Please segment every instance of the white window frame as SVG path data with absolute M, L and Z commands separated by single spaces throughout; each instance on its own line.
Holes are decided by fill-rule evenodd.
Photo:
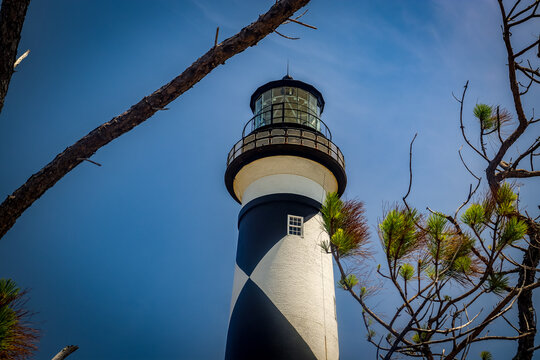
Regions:
M 287 218 L 287 234 L 289 235 L 293 235 L 297 236 L 304 237 L 303 227 L 304 223 L 304 218 L 300 216 L 292 215 L 289 214 Z M 295 233 L 291 232 L 291 229 L 295 229 L 299 230 L 300 234 Z M 292 222 L 293 219 L 296 223 L 299 219 L 301 225 L 293 224 Z

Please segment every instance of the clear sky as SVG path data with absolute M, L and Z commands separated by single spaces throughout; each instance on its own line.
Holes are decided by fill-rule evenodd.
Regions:
M 68 343 L 81 346 L 72 359 L 218 359 L 224 356 L 236 248 L 238 204 L 231 199 L 223 182 L 226 154 L 240 137 L 243 125 L 250 119 L 249 96 L 259 85 L 283 77 L 289 60 L 291 76 L 316 86 L 327 100 L 323 116 L 345 156 L 349 181 L 346 196 L 365 200 L 375 250 L 379 251 L 375 228 L 385 206 L 400 200 L 408 186 L 408 145 L 415 132 L 414 181 L 410 200 L 413 205 L 452 213 L 466 196 L 471 178 L 460 163 L 457 151 L 463 143 L 458 128 L 458 106 L 451 94 L 460 94 L 465 81 L 471 80 L 465 108 L 468 130 L 474 125 L 471 114 L 476 101 L 512 107 L 496 0 L 460 1 L 312 1 L 303 20 L 318 27 L 316 31 L 291 24 L 279 28 L 281 33 L 302 38 L 293 42 L 273 34 L 227 62 L 147 122 L 98 151 L 92 159 L 103 166 L 83 162 L 26 211 L 0 243 L 0 276 L 12 278 L 31 293 L 28 307 L 37 313 L 34 319 L 43 332 L 37 359 L 49 359 Z M 0 195 L 3 199 L 57 154 L 98 125 L 111 119 L 183 71 L 213 45 L 216 26 L 220 26 L 220 40 L 232 35 L 266 11 L 275 1 L 156 0 L 152 1 L 35 0 L 30 4 L 18 51 L 32 50 L 28 58 L 16 69 L 0 120 Z M 336 289 L 341 359 L 355 359 L 375 352 L 366 341 L 359 308 L 346 293 Z M 521 205 L 536 215 L 540 189 L 530 181 L 521 181 Z M 496 359 L 508 359 L 514 348 L 495 342 L 489 345 Z M 463 152 L 471 167 L 480 174 L 485 165 L 468 150 Z M 527 29 L 515 35 L 516 45 L 535 38 L 538 30 Z M 370 299 L 381 313 L 393 311 L 385 296 Z M 527 95 L 528 107 L 539 104 L 539 91 Z

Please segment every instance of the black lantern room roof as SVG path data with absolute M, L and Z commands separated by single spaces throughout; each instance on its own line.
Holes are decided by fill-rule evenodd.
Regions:
M 255 103 L 259 96 L 270 89 L 282 87 L 294 87 L 302 89 L 310 93 L 317 99 L 318 105 L 322 114 L 325 102 L 323 97 L 321 93 L 313 86 L 307 83 L 297 80 L 295 80 L 288 74 L 281 79 L 269 82 L 261 86 L 255 90 L 251 97 L 250 102 L 250 106 L 253 112 L 255 111 Z

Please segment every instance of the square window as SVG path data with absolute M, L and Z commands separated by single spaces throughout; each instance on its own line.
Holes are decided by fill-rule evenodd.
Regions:
M 303 217 L 291 215 L 288 215 L 287 234 L 290 235 L 295 235 L 303 237 Z

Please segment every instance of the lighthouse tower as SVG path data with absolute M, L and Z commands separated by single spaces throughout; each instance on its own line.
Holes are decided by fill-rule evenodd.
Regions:
M 226 187 L 233 198 L 242 205 L 238 219 L 239 234 L 230 317 L 225 358 L 233 360 L 250 359 L 339 359 L 339 352 L 332 257 L 321 248 L 320 243 L 329 239 L 323 228 L 319 210 L 327 192 L 343 193 L 346 185 L 345 163 L 342 153 L 332 141 L 330 130 L 320 118 L 324 108 L 323 95 L 311 85 L 286 75 L 283 79 L 270 82 L 258 88 L 251 97 L 250 106 L 255 116 L 244 126 L 241 140 L 236 143 L 228 154 L 225 178 Z

